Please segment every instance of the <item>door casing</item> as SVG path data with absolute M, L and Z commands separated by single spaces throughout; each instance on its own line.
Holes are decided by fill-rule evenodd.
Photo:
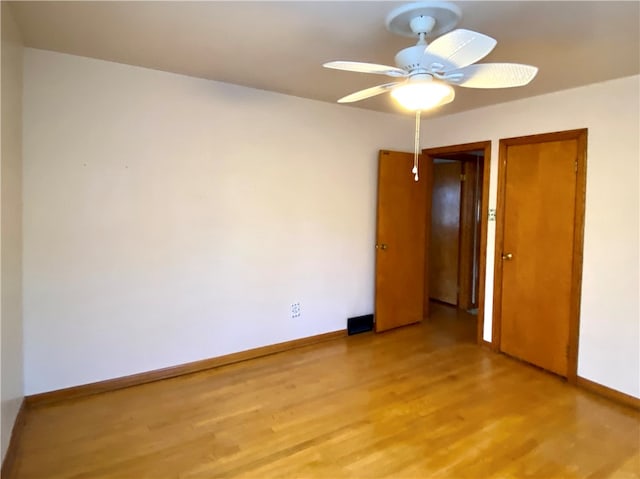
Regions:
M 450 156 L 456 154 L 463 154 L 481 150 L 483 151 L 484 160 L 483 165 L 483 178 L 481 188 L 481 205 L 479 271 L 478 303 L 477 332 L 476 336 L 478 344 L 490 344 L 483 340 L 484 319 L 486 257 L 487 236 L 488 224 L 488 207 L 489 185 L 491 158 L 491 141 L 482 141 L 478 142 L 432 148 L 422 150 L 423 159 L 425 163 L 432 165 L 434 159 L 444 156 Z M 429 303 L 429 297 L 425 294 L 424 304 L 425 317 L 428 317 Z M 428 277 L 428 271 L 425 270 L 425 277 Z M 424 253 L 428 258 L 428 250 Z
M 572 270 L 569 329 L 569 340 L 567 354 L 567 380 L 571 383 L 575 384 L 577 380 L 577 367 L 579 332 L 580 300 L 582 277 L 584 225 L 586 190 L 586 165 L 587 129 L 578 129 L 565 131 L 501 139 L 499 145 L 498 187 L 496 221 L 496 231 L 492 334 L 492 348 L 500 352 L 502 313 L 502 257 L 504 246 L 504 219 L 506 184 L 506 170 L 507 150 L 509 146 L 567 140 L 577 140 L 575 207 Z

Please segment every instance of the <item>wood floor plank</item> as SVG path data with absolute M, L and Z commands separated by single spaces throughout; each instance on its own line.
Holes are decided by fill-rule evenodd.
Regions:
M 472 316 L 434 303 L 431 321 L 380 334 L 367 333 L 330 341 L 219 368 L 111 392 L 29 409 L 10 479 L 141 478 L 457 478 L 640 478 L 640 413 L 574 387 L 558 377 L 475 345 L 475 324 Z

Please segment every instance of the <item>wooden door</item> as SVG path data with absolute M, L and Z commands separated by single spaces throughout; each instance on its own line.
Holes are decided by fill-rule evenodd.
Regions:
M 430 180 L 430 168 L 422 161 L 419 181 L 415 182 L 411 171 L 413 164 L 413 154 L 381 150 L 379 157 L 376 251 L 375 314 L 376 332 L 378 332 L 421 321 L 423 317 L 423 309 L 425 285 L 425 253 L 427 246 L 427 213 L 430 209 L 428 203 L 427 191 Z
M 432 207 L 431 216 L 431 234 L 429 252 L 429 270 L 430 298 L 453 305 L 458 305 L 459 265 L 459 244 L 461 200 L 461 180 L 462 166 L 460 161 L 436 159 L 433 164 Z
M 577 347 L 577 324 L 581 262 L 582 224 L 584 196 L 583 180 L 579 180 L 578 171 L 584 172 L 584 149 L 586 133 L 570 135 L 560 133 L 501 142 L 499 223 L 497 233 L 502 235 L 501 250 L 496 252 L 496 262 L 500 272 L 500 349 L 506 353 L 563 376 L 573 373 L 575 366 L 569 367 L 570 350 Z

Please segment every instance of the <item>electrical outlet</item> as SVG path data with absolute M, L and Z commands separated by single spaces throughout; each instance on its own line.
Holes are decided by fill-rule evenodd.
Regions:
M 299 302 L 298 302 L 291 304 L 291 318 L 297 318 L 301 316 L 301 307 Z

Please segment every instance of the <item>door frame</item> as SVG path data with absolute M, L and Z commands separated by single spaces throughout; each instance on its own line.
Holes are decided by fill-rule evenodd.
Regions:
M 501 257 L 504 246 L 504 217 L 506 186 L 506 169 L 507 147 L 515 145 L 542 143 L 554 141 L 577 140 L 576 177 L 575 207 L 572 268 L 569 328 L 569 340 L 567 354 L 567 380 L 574 385 L 577 381 L 577 368 L 579 333 L 580 307 L 580 301 L 582 277 L 584 226 L 586 195 L 586 171 L 587 137 L 588 132 L 586 128 L 501 139 L 499 143 L 498 184 L 497 201 L 495 244 L 492 337 L 492 346 L 494 350 L 501 351 L 502 297 L 502 280 L 503 274 Z
M 433 160 L 443 155 L 462 154 L 482 150 L 484 155 L 483 164 L 483 178 L 481 186 L 480 252 L 479 258 L 479 268 L 478 307 L 476 339 L 478 344 L 491 344 L 483 340 L 484 322 L 485 285 L 487 242 L 489 185 L 491 160 L 491 140 L 470 143 L 423 149 L 422 153 L 424 161 L 429 165 L 433 165 Z M 429 299 L 427 295 L 425 298 L 425 318 L 427 314 Z M 430 219 L 431 207 L 429 203 L 428 210 L 428 216 Z M 428 225 L 428 231 L 430 235 L 430 225 Z M 428 251 L 424 253 L 428 255 Z
M 482 184 L 475 181 L 483 173 L 484 165 L 484 156 L 481 163 L 482 169 L 475 169 L 477 158 L 472 155 L 459 155 L 469 157 L 458 159 L 461 165 L 463 179 L 461 183 L 460 198 L 459 245 L 460 245 L 458 265 L 458 287 L 457 304 L 459 308 L 468 310 L 473 307 L 479 310 L 479 301 L 478 303 L 480 273 L 479 269 L 480 257 L 480 244 L 481 230 L 480 232 L 481 211 L 476 212 L 476 208 L 481 206 L 476 201 L 481 202 Z M 475 256 L 478 268 L 476 280 L 473 276 L 473 260 Z M 473 298 L 472 292 L 475 287 L 475 304 L 472 300 Z M 474 248 L 474 237 L 477 232 L 477 243 Z M 475 218 L 477 213 L 480 213 L 477 222 Z M 478 191 L 474 188 L 477 182 Z M 476 199 L 475 194 L 479 195 Z

